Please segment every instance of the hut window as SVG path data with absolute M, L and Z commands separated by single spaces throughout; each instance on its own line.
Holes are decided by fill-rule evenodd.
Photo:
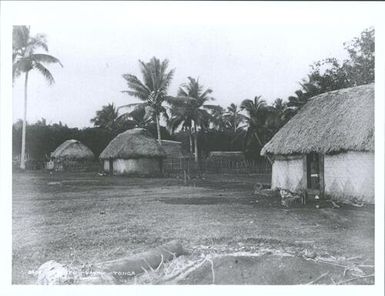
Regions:
M 307 185 L 308 189 L 320 189 L 320 158 L 319 154 L 313 152 L 307 155 Z

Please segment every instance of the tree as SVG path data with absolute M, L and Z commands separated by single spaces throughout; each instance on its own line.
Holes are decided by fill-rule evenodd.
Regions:
M 134 127 L 139 128 L 147 128 L 151 122 L 151 118 L 146 117 L 146 113 L 145 106 L 141 104 L 137 106 L 130 112 L 122 114 L 119 118 L 124 118 L 132 123 Z
M 245 116 L 246 121 L 248 126 L 246 134 L 246 145 L 254 138 L 256 139 L 258 144 L 261 149 L 265 143 L 263 137 L 266 133 L 267 128 L 266 125 L 266 120 L 268 115 L 269 109 L 267 105 L 265 100 L 261 99 L 261 96 L 257 96 L 252 100 L 248 99 L 244 100 L 241 104 L 241 110 L 245 110 L 249 116 Z M 272 164 L 272 160 L 268 157 L 269 160 Z
M 24 112 L 22 134 L 22 144 L 20 166 L 21 169 L 25 169 L 25 150 L 26 128 L 27 106 L 27 91 L 29 74 L 31 70 L 36 70 L 40 72 L 50 85 L 54 84 L 54 79 L 51 73 L 44 64 L 58 63 L 59 65 L 63 66 L 57 58 L 47 54 L 37 53 L 35 51 L 40 48 L 47 52 L 48 52 L 47 40 L 43 34 L 38 34 L 34 36 L 30 36 L 30 27 L 22 26 L 13 26 L 13 79 L 25 72 L 24 94 Z
M 344 49 L 348 52 L 349 58 L 339 62 L 336 58 L 329 58 L 315 62 L 311 67 L 310 74 L 300 84 L 301 88 L 295 92 L 296 96 L 290 96 L 288 106 L 293 108 L 296 112 L 313 96 L 326 92 L 366 84 L 373 83 L 375 78 L 375 33 L 374 28 L 370 28 L 363 31 L 360 36 L 355 38 L 349 42 L 344 42 Z
M 212 110 L 216 110 L 218 106 L 205 104 L 207 102 L 214 99 L 209 96 L 213 91 L 209 88 L 205 90 L 203 86 L 199 83 L 199 79 L 195 79 L 191 77 L 188 77 L 188 83 L 182 84 L 178 91 L 178 97 L 169 97 L 168 100 L 172 107 L 172 114 L 173 118 L 172 123 L 175 128 L 177 128 L 181 126 L 188 129 L 190 133 L 190 140 L 194 136 L 194 142 L 195 160 L 197 163 L 199 159 L 198 146 L 198 131 L 208 127 L 212 117 L 209 111 Z
M 226 125 L 226 127 L 230 129 L 235 133 L 236 133 L 241 124 L 246 120 L 246 117 L 242 114 L 240 113 L 241 111 L 236 104 L 232 103 L 227 109 L 226 113 L 224 114 L 224 118 Z
M 96 112 L 96 116 L 89 121 L 94 124 L 95 127 L 101 127 L 106 129 L 109 131 L 114 131 L 116 127 L 116 123 L 119 116 L 118 111 L 114 104 L 110 102 L 110 104 L 103 106 L 102 105 L 102 109 Z
M 218 131 L 224 131 L 226 128 L 225 113 L 225 109 L 219 105 L 215 105 L 217 106 L 212 106 L 212 107 L 210 111 L 211 119 L 211 123 L 214 129 Z
M 293 109 L 288 107 L 288 102 L 286 102 L 282 99 L 281 98 L 277 98 L 274 102 L 271 109 L 273 118 L 275 122 L 276 130 L 277 130 L 283 126 L 294 114 Z
M 158 141 L 161 145 L 160 118 L 161 114 L 167 118 L 167 113 L 165 108 L 162 104 L 167 96 L 167 91 L 174 74 L 174 70 L 167 70 L 169 63 L 167 59 L 160 62 L 158 58 L 153 57 L 147 64 L 139 60 L 140 68 L 143 78 L 143 82 L 138 79 L 135 75 L 129 74 L 123 74 L 122 76 L 127 82 L 129 90 L 123 91 L 129 95 L 140 99 L 144 103 L 139 103 L 129 104 L 121 107 L 136 107 L 140 105 L 145 109 L 147 119 L 148 117 L 155 121 L 157 128 Z

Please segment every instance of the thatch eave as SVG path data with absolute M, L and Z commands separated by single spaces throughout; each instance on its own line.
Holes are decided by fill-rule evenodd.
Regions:
M 312 152 L 316 152 L 324 154 L 330 154 L 351 151 L 374 151 L 374 84 L 369 84 L 335 91 L 322 94 L 314 97 L 287 123 L 283 126 L 263 148 L 260 155 L 282 155 L 305 154 Z

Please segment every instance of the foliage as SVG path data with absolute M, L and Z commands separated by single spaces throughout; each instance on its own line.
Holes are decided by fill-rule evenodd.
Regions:
M 220 112 L 221 107 L 219 106 L 205 104 L 214 99 L 209 95 L 213 92 L 208 87 L 205 91 L 203 85 L 199 84 L 199 79 L 195 79 L 191 77 L 188 77 L 189 82 L 184 84 L 179 88 L 177 97 L 168 97 L 168 102 L 171 106 L 171 112 L 172 116 L 170 122 L 171 129 L 174 130 L 179 127 L 181 127 L 189 132 L 190 142 L 191 144 L 191 135 L 194 134 L 195 154 L 195 160 L 198 161 L 199 140 L 198 135 L 199 131 L 205 129 L 209 128 L 210 122 L 214 122 L 213 119 L 214 118 L 210 112 Z
M 240 128 L 241 124 L 245 122 L 247 117 L 240 113 L 241 111 L 236 104 L 232 103 L 231 103 L 229 107 L 227 107 L 227 111 L 225 112 L 223 116 L 225 123 L 225 127 L 234 131 L 235 132 Z
M 57 63 L 62 66 L 61 62 L 57 58 L 47 54 L 40 53 L 36 53 L 36 49 L 41 49 L 48 53 L 48 47 L 46 38 L 44 34 L 38 34 L 34 36 L 30 36 L 30 28 L 26 26 L 14 26 L 13 29 L 13 80 L 22 73 L 26 73 L 32 70 L 37 70 L 43 75 L 50 84 L 54 83 L 54 79 L 50 71 L 46 68 L 45 64 Z
M 47 54 L 36 53 L 36 49 L 42 49 L 47 52 L 48 48 L 46 39 L 43 34 L 38 34 L 34 36 L 30 36 L 30 28 L 25 26 L 13 26 L 13 53 L 12 58 L 13 64 L 13 68 L 12 72 L 13 76 L 13 80 L 22 73 L 25 73 L 24 96 L 24 113 L 22 131 L 20 168 L 25 170 L 25 155 L 26 137 L 27 95 L 27 91 L 29 72 L 32 70 L 37 70 L 50 84 L 54 84 L 54 79 L 50 71 L 46 68 L 46 64 L 57 63 L 62 66 L 61 62 L 57 58 Z
M 107 130 L 112 134 L 116 135 L 124 131 L 135 127 L 139 127 L 137 122 L 130 118 L 132 112 L 127 114 L 123 114 L 123 116 L 119 116 L 118 110 L 113 103 L 107 105 L 102 107 L 102 109 L 96 112 L 96 116 L 89 121 L 93 122 L 95 127 L 99 127 Z M 140 119 L 137 115 L 136 119 Z
M 123 91 L 125 93 L 139 99 L 144 102 L 142 103 L 129 104 L 124 107 L 133 107 L 142 106 L 145 111 L 146 117 L 152 120 L 156 123 L 158 132 L 158 140 L 161 141 L 160 126 L 160 116 L 162 115 L 167 118 L 167 113 L 163 103 L 167 95 L 167 91 L 174 74 L 174 70 L 167 71 L 169 63 L 167 59 L 160 62 L 158 58 L 153 57 L 147 64 L 139 60 L 139 62 L 143 79 L 143 82 L 134 75 L 130 74 L 123 74 L 123 78 L 126 80 L 129 90 Z
M 352 41 L 344 43 L 344 47 L 350 57 L 341 62 L 334 58 L 328 58 L 314 63 L 311 67 L 311 71 L 306 79 L 303 79 L 300 84 L 301 88 L 295 92 L 295 96 L 289 96 L 288 107 L 293 107 L 296 112 L 299 109 L 306 103 L 308 99 L 314 96 L 326 92 L 366 84 L 373 83 L 375 78 L 375 33 L 374 28 L 370 28 L 363 31 L 360 36 L 353 39 Z
M 61 144 L 65 141 L 71 139 L 76 139 L 80 141 L 88 147 L 97 155 L 102 151 L 112 138 L 113 136 L 110 131 L 99 127 L 81 129 L 75 128 L 71 128 L 61 123 L 50 124 L 50 125 L 45 124 L 45 118 L 35 124 L 27 125 L 26 148 L 26 153 L 30 159 L 39 160 L 47 160 L 52 152 Z M 13 150 L 12 148 L 13 157 L 18 157 L 21 152 L 21 136 L 22 130 L 20 120 L 13 125 Z

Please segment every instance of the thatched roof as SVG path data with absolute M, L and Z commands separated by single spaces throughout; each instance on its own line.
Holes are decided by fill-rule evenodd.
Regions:
M 94 153 L 86 146 L 79 141 L 77 140 L 72 139 L 64 142 L 60 145 L 57 147 L 55 151 L 51 153 L 51 157 L 57 159 L 67 159 L 80 160 L 84 159 L 85 160 L 90 160 L 95 158 Z
M 296 154 L 303 154 L 311 152 L 328 153 L 347 151 L 374 151 L 374 84 L 369 84 L 325 93 L 314 97 L 284 126 L 279 130 L 269 142 L 265 145 L 261 151 L 261 155 L 270 154 L 279 154 L 283 155 Z
M 166 155 L 164 150 L 161 146 L 156 139 L 154 139 L 145 129 L 138 128 L 134 129 L 128 130 L 116 136 L 107 146 L 100 155 L 100 159 L 117 158 L 125 159 L 146 158 L 164 158 Z

